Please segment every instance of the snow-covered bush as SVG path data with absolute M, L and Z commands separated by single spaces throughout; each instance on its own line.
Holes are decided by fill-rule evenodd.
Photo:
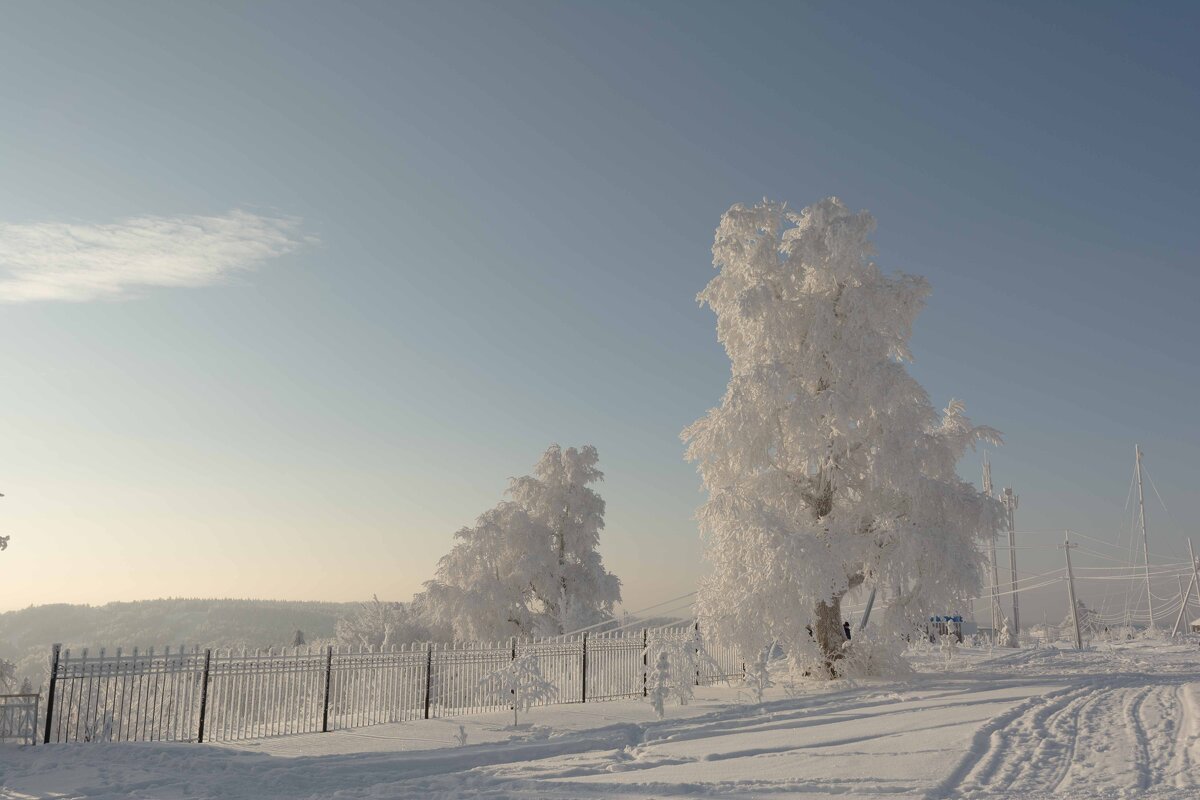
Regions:
M 537 656 L 532 653 L 519 653 L 513 660 L 483 678 L 479 684 L 502 704 L 510 705 L 514 714 L 513 728 L 518 725 L 518 712 L 528 712 L 534 705 L 555 700 L 557 690 L 542 674 Z
M 598 551 L 599 533 L 604 524 L 604 500 L 588 485 L 602 479 L 595 447 L 561 449 L 553 444 L 543 455 L 532 474 L 511 480 L 507 500 L 479 516 L 475 526 L 457 531 L 453 550 L 439 561 L 436 577 L 426 584 L 426 591 L 414 599 L 434 621 L 451 627 L 456 638 L 471 640 L 490 640 L 527 635 L 558 635 L 610 618 L 614 604 L 620 600 L 620 581 L 605 569 Z
M 843 659 L 838 663 L 838 675 L 847 678 L 860 678 L 883 675 L 894 676 L 903 676 L 912 672 L 911 664 L 904 656 L 904 639 L 893 632 L 879 630 L 873 626 L 865 630 L 856 632 L 852 641 L 846 642 Z M 916 639 L 923 647 L 928 647 L 927 640 L 923 636 Z
M 924 278 L 901 274 L 887 277 L 870 259 L 873 219 L 830 198 L 796 213 L 778 202 L 734 207 L 724 214 L 715 236 L 712 259 L 719 272 L 697 298 L 716 313 L 718 336 L 731 360 L 732 374 L 721 405 L 683 431 L 688 458 L 696 463 L 709 496 L 698 515 L 713 575 L 702 583 L 698 605 L 706 628 L 751 654 L 761 645 L 763 635 L 778 639 L 793 657 L 806 649 L 810 630 L 822 657 L 815 673 L 836 677 L 857 642 L 846 648 L 841 603 L 847 592 L 865 584 L 885 588 L 894 594 L 873 625 L 894 633 L 907 632 L 934 611 L 956 606 L 979 591 L 983 567 L 982 543 L 1000 526 L 1000 504 L 957 477 L 956 462 L 978 440 L 999 441 L 995 430 L 973 426 L 953 399 L 939 415 L 921 386 L 905 371 L 912 323 L 930 290 Z M 873 646 L 903 648 L 901 639 L 884 637 Z

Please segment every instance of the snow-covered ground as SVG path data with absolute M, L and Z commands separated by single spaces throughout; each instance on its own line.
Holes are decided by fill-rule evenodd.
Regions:
M 7 798 L 388 798 L 662 798 L 669 797 L 806 798 L 896 796 L 1018 798 L 1200 798 L 1200 636 L 1181 641 L 1104 645 L 1083 653 L 1049 648 L 1013 651 L 961 649 L 947 668 L 936 650 L 911 654 L 919 673 L 908 680 L 775 687 L 762 707 L 750 704 L 737 687 L 700 688 L 692 706 L 669 706 L 666 720 L 657 721 L 647 703 L 626 701 L 534 709 L 517 732 L 504 728 L 512 720 L 507 712 L 373 727 L 353 731 L 285 737 L 232 746 L 129 744 L 83 744 L 0 750 L 0 797 Z M 455 742 L 461 724 L 466 734 L 465 747 Z

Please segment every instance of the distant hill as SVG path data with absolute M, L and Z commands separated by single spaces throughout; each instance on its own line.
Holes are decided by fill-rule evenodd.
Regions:
M 51 646 L 55 641 L 73 649 L 106 647 L 110 652 L 119 646 L 125 649 L 169 646 L 230 647 L 261 648 L 291 646 L 296 629 L 302 631 L 310 644 L 334 638 L 336 621 L 356 608 L 356 603 L 221 599 L 169 599 L 114 603 L 98 606 L 58 604 L 36 606 L 0 614 L 0 657 L 17 663 L 18 680 L 29 675 L 35 686 L 42 680 Z

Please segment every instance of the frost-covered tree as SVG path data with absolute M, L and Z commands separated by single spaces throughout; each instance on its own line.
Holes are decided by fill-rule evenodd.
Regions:
M 294 633 L 292 645 L 294 647 L 300 647 L 306 644 L 305 636 L 302 630 L 298 629 Z
M 718 337 L 731 360 L 732 374 L 721 405 L 683 431 L 688 458 L 696 463 L 709 497 L 697 514 L 713 574 L 701 584 L 700 610 L 707 626 L 751 654 L 775 638 L 815 674 L 837 675 L 837 663 L 858 641 L 845 648 L 841 599 L 861 585 L 898 588 L 877 624 L 902 637 L 930 614 L 963 602 L 979 589 L 983 565 L 981 539 L 999 527 L 999 505 L 957 476 L 954 465 L 975 440 L 999 441 L 996 431 L 971 425 L 956 400 L 938 414 L 923 389 L 907 372 L 911 326 L 930 288 L 922 277 L 884 274 L 870 258 L 873 220 L 867 212 L 853 213 L 834 197 L 795 213 L 779 202 L 733 207 L 721 218 L 712 250 L 718 273 L 697 298 L 716 313 Z M 885 641 L 872 637 L 864 647 Z
M 537 656 L 528 652 L 518 654 L 512 661 L 484 677 L 480 684 L 503 704 L 510 704 L 514 714 L 513 728 L 518 725 L 518 712 L 528 712 L 535 704 L 553 701 L 556 696 L 557 690 L 542 674 Z
M 542 456 L 531 475 L 513 479 L 507 492 L 509 499 L 481 515 L 474 526 L 456 532 L 454 548 L 439 563 L 437 573 L 418 600 L 435 621 L 453 627 L 454 635 L 462 639 L 493 640 L 516 635 L 557 635 L 610 618 L 614 604 L 620 600 L 620 581 L 605 569 L 598 548 L 605 507 L 602 498 L 588 485 L 602 479 L 595 447 L 563 448 L 553 444 Z

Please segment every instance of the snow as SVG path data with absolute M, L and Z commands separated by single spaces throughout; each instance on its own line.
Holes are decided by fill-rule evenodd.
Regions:
M 334 733 L 301 735 L 219 746 L 188 744 L 90 744 L 7 748 L 0 752 L 0 797 L 7 798 L 318 798 L 630 798 L 679 797 L 801 798 L 909 796 L 931 798 L 1194 798 L 1200 795 L 1200 636 L 1102 645 L 1085 652 L 1053 648 L 1015 650 L 960 647 L 949 665 L 936 645 L 909 652 L 917 672 L 903 681 L 866 680 L 799 683 L 780 672 L 760 707 L 743 687 L 697 687 L 689 706 L 669 705 L 661 722 L 648 702 L 634 700 L 537 708 L 513 731 L 509 712 L 385 725 Z M 467 745 L 455 743 L 461 724 Z

